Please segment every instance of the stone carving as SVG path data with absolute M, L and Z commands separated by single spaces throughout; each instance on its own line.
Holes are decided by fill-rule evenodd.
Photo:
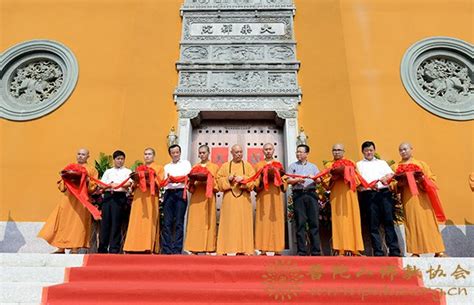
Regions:
M 269 48 L 268 53 L 270 58 L 284 60 L 292 59 L 294 56 L 294 52 L 290 47 L 286 46 L 274 46 Z
M 179 97 L 176 102 L 179 110 L 195 109 L 206 110 L 218 110 L 225 109 L 228 104 L 238 105 L 244 109 L 250 109 L 266 111 L 285 110 L 296 110 L 299 103 L 299 99 L 290 96 L 286 97 L 269 96 L 263 97 L 253 96 L 249 97 L 243 96 L 222 96 L 218 97 L 212 96 L 204 96 L 202 97 Z
M 296 144 L 298 145 L 305 144 L 306 146 L 308 138 L 305 133 L 304 130 L 304 129 L 301 125 L 298 136 L 297 137 Z
M 440 102 L 449 103 L 459 103 L 464 101 L 473 95 L 474 87 L 467 67 L 454 61 L 444 58 L 431 58 L 421 63 L 417 71 L 417 79 L 418 83 L 424 92 L 425 92 L 432 98 Z
M 176 134 L 174 126 L 173 125 L 167 137 L 167 142 L 169 148 L 172 145 L 178 144 L 178 136 Z
M 285 23 L 282 22 L 278 23 L 266 23 L 247 22 L 243 23 L 192 23 L 190 26 L 190 36 L 246 36 L 253 35 L 251 36 L 272 35 L 280 35 L 280 36 L 285 34 Z
M 220 41 L 224 40 L 239 41 L 272 40 L 291 40 L 292 36 L 291 15 L 276 16 L 261 16 L 257 17 L 251 14 L 243 17 L 241 12 L 240 15 L 231 15 L 224 17 L 217 17 L 211 16 L 207 17 L 189 16 L 184 19 L 183 32 L 183 41 L 206 41 L 211 40 Z
M 179 117 L 183 119 L 185 118 L 188 119 L 193 119 L 197 117 L 199 115 L 200 111 L 198 110 L 180 110 L 179 113 Z
M 208 52 L 207 48 L 199 46 L 191 46 L 184 49 L 182 53 L 183 57 L 184 58 L 188 60 L 200 60 L 207 59 L 208 57 Z
M 296 87 L 297 82 L 296 79 L 296 75 L 293 73 L 269 73 L 268 76 L 268 86 L 271 88 L 279 88 L 292 87 Z
M 234 6 L 245 7 L 249 6 L 270 5 L 291 5 L 293 1 L 289 0 L 185 0 L 185 6 L 216 6 L 221 7 Z
M 213 47 L 212 54 L 212 58 L 216 60 L 223 61 L 249 61 L 264 60 L 264 46 L 217 46 Z
M 212 78 L 211 87 L 216 89 L 225 88 L 260 88 L 264 87 L 265 77 L 264 72 L 256 71 L 237 71 L 235 72 L 212 73 Z
M 30 40 L 13 46 L 0 54 L 0 117 L 15 121 L 24 121 L 38 118 L 51 112 L 63 104 L 72 93 L 75 87 L 78 76 L 78 65 L 73 53 L 65 46 L 58 42 L 47 40 Z
M 205 87 L 207 83 L 207 74 L 205 73 L 187 73 L 183 72 L 182 74 L 181 72 L 181 78 L 180 82 L 182 87 L 187 88 L 198 88 Z
M 284 110 L 282 111 L 276 111 L 278 117 L 283 118 L 281 119 L 296 118 L 297 116 L 297 111 L 290 111 Z
M 430 37 L 417 42 L 410 46 L 403 57 L 401 65 L 401 77 L 405 88 L 414 101 L 426 110 L 441 117 L 456 120 L 474 120 L 473 68 L 472 45 L 464 41 L 449 37 Z
M 33 62 L 18 68 L 14 73 L 13 79 L 9 85 L 10 94 L 14 97 L 18 104 L 37 104 L 43 102 L 51 97 L 58 92 L 63 82 L 63 74 L 59 65 L 51 60 L 42 60 Z
M 259 108 L 259 105 L 255 103 L 232 102 L 230 102 L 218 103 L 220 102 L 216 103 L 213 103 L 211 106 L 212 109 L 225 110 L 235 110 L 233 111 L 240 110 L 244 110 L 252 109 L 254 110 Z

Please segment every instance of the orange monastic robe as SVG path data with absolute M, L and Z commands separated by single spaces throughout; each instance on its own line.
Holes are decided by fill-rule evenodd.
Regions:
M 58 183 L 58 188 L 64 195 L 59 203 L 48 218 L 45 224 L 38 234 L 38 237 L 45 239 L 50 244 L 55 247 L 68 249 L 73 248 L 89 248 L 89 244 L 91 232 L 91 214 L 77 198 L 68 191 L 62 179 Z M 98 178 L 98 172 L 94 167 L 88 164 L 83 164 L 90 177 Z M 92 181 L 88 181 L 88 190 L 90 194 L 95 190 L 96 184 Z
M 219 189 L 224 193 L 220 213 L 220 218 L 217 245 L 217 254 L 237 253 L 254 254 L 253 217 L 253 210 L 251 202 L 250 193 L 254 186 L 254 181 L 245 185 L 241 185 L 236 183 L 230 183 L 228 179 L 229 175 L 233 174 L 247 178 L 255 174 L 254 168 L 248 162 L 242 161 L 237 163 L 230 161 L 223 164 L 218 172 L 217 178 Z
M 138 186 L 135 190 L 131 208 L 128 228 L 123 250 L 129 252 L 140 252 L 149 251 L 155 253 L 159 253 L 159 212 L 158 208 L 159 190 L 158 186 L 155 187 L 155 194 L 153 197 L 150 193 L 149 185 L 144 193 Z M 147 166 L 156 171 L 155 182 L 159 186 L 159 181 L 163 180 L 163 167 L 154 163 Z
M 405 215 L 405 228 L 407 252 L 416 254 L 429 253 L 437 253 L 446 251 L 444 245 L 438 226 L 437 220 L 426 192 L 419 188 L 419 196 L 412 195 L 408 186 L 404 187 L 397 186 L 397 192 L 400 192 Z M 420 167 L 425 175 L 434 182 L 436 178 L 432 173 L 428 165 L 424 162 L 412 158 L 407 162 L 401 161 L 393 165 L 394 171 L 401 164 L 414 164 Z
M 255 185 L 262 185 L 262 189 L 258 191 L 257 196 L 256 208 L 255 231 L 255 249 L 263 251 L 280 252 L 284 250 L 285 236 L 285 232 L 284 195 L 283 191 L 286 190 L 287 185 L 285 179 L 283 179 L 283 185 L 280 187 L 275 186 L 272 180 L 269 179 L 269 188 L 267 192 L 263 187 L 263 181 L 261 176 Z M 255 165 L 256 172 L 270 162 L 265 161 L 261 161 Z
M 216 229 L 216 199 L 214 194 L 211 199 L 206 197 L 206 181 L 195 181 L 194 184 L 195 189 L 191 196 L 191 197 L 188 209 L 188 217 L 186 231 L 186 238 L 184 248 L 185 250 L 195 252 L 216 252 L 216 240 L 217 236 Z M 216 179 L 218 170 L 219 169 L 218 165 L 208 161 L 204 164 L 200 163 L 196 164 L 195 167 L 201 166 L 205 167 L 211 172 L 214 177 L 214 191 L 218 192 L 218 187 Z
M 332 245 L 334 250 L 345 251 L 351 251 L 356 253 L 364 250 L 361 228 L 360 212 L 357 194 L 356 192 L 351 190 L 349 186 L 345 183 L 343 179 L 340 179 L 335 181 L 330 190 L 331 215 L 332 221 Z M 334 160 L 323 165 L 327 168 L 330 168 L 334 162 Z M 327 181 L 330 179 L 324 179 Z

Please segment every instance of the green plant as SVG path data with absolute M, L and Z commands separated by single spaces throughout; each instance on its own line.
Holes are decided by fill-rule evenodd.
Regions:
M 106 170 L 112 167 L 112 162 L 113 160 L 111 155 L 107 155 L 104 153 L 100 152 L 98 160 L 95 160 L 95 167 L 98 172 L 98 175 L 99 179 L 101 178 Z
M 135 172 L 136 168 L 139 166 L 143 165 L 143 162 L 139 161 L 140 160 L 135 160 L 130 169 L 131 169 L 132 172 Z

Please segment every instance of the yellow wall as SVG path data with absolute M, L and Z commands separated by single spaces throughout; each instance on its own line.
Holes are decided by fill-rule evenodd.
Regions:
M 158 162 L 166 163 L 165 139 L 170 127 L 176 124 L 177 116 L 171 95 L 178 81 L 174 63 L 178 60 L 181 23 L 179 14 L 180 0 L 55 0 L 2 0 L 0 24 L 0 51 L 26 40 L 42 38 L 60 41 L 72 49 L 78 59 L 80 71 L 77 87 L 67 102 L 54 112 L 40 119 L 27 122 L 1 121 L 0 179 L 1 195 L 0 220 L 13 219 L 17 221 L 44 221 L 60 197 L 55 187 L 57 172 L 66 164 L 74 161 L 75 152 L 81 145 L 90 148 L 94 160 L 100 151 L 109 153 L 118 148 L 126 151 L 129 164 L 142 157 L 142 149 L 148 145 L 158 149 Z M 409 140 L 414 144 L 416 156 L 428 162 L 439 178 L 440 192 L 448 217 L 457 223 L 474 222 L 473 197 L 467 183 L 468 173 L 473 170 L 473 122 L 456 122 L 438 118 L 416 105 L 405 91 L 400 79 L 399 66 L 404 52 L 413 43 L 428 36 L 452 36 L 472 43 L 472 8 L 469 0 L 296 0 L 297 12 L 295 22 L 298 58 L 302 63 L 299 79 L 303 92 L 299 121 L 309 136 L 312 160 L 321 165 L 321 160 L 330 158 L 330 146 L 336 142 L 345 142 L 348 157 L 359 159 L 359 143 L 368 139 L 375 141 L 382 156 L 388 159 L 398 159 L 397 146 L 400 141 Z

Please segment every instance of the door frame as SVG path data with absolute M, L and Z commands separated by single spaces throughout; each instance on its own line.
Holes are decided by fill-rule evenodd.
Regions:
M 213 103 L 215 109 L 188 109 L 189 104 L 177 101 L 179 117 L 178 120 L 178 143 L 181 147 L 182 151 L 181 158 L 189 160 L 191 155 L 192 139 L 192 133 L 194 126 L 197 126 L 202 119 L 206 117 L 211 117 L 215 119 L 226 119 L 229 114 L 236 114 L 245 115 L 247 119 L 267 117 L 272 114 L 276 120 L 280 120 L 283 128 L 284 161 L 287 166 L 296 161 L 296 153 L 298 130 L 297 109 L 300 99 L 294 99 L 286 97 L 282 103 L 278 103 L 283 100 L 278 100 L 277 103 L 267 103 L 265 109 L 254 109 L 254 103 L 248 104 L 240 103 L 240 106 L 226 107 L 215 107 L 217 103 Z M 282 253 L 285 255 L 291 255 L 296 253 L 296 239 L 294 227 L 290 221 L 286 220 L 287 229 L 288 229 L 289 248 Z M 288 200 L 289 192 L 286 195 Z

